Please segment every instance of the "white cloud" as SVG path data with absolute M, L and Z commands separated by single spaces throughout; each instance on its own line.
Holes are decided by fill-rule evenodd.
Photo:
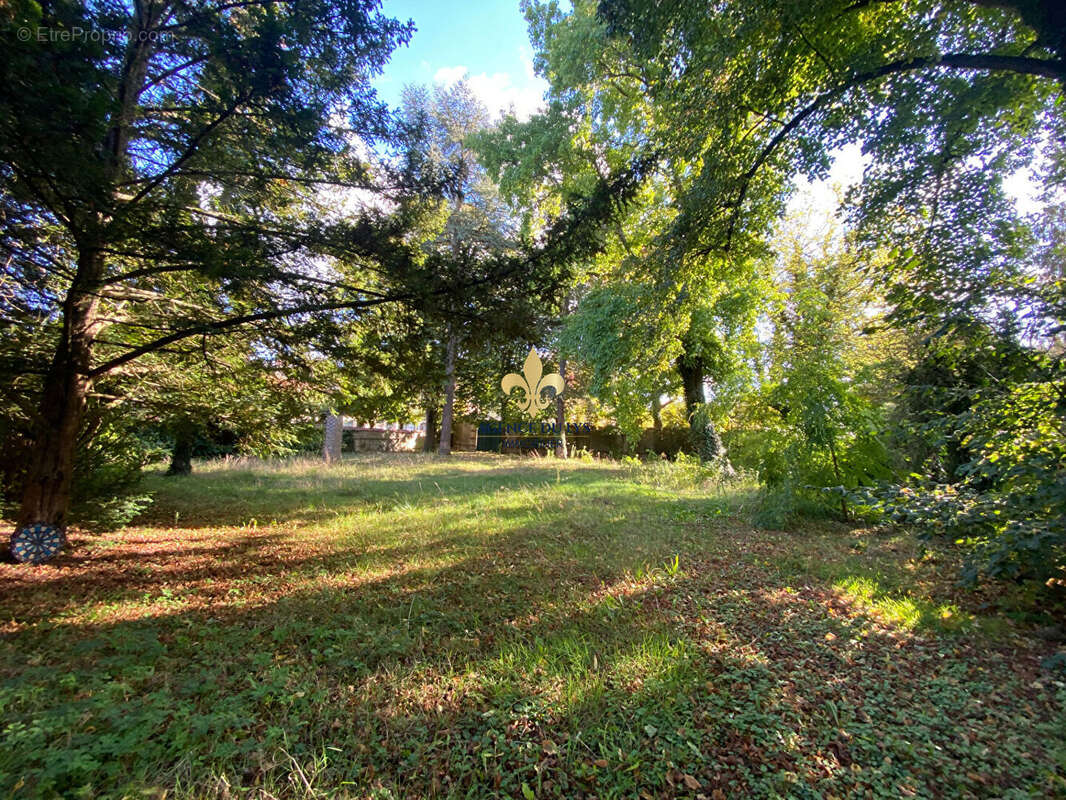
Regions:
M 525 120 L 543 108 L 543 94 L 547 87 L 546 82 L 534 77 L 530 78 L 525 86 L 515 85 L 510 73 L 505 72 L 470 74 L 466 66 L 459 65 L 439 68 L 433 76 L 434 83 L 453 84 L 465 77 L 472 91 L 485 105 L 494 118 L 512 110 L 519 119 Z M 531 60 L 526 73 L 532 72 Z
M 442 67 L 435 72 L 433 79 L 435 83 L 451 84 L 456 83 L 468 74 L 468 68 L 463 65 L 448 67 Z

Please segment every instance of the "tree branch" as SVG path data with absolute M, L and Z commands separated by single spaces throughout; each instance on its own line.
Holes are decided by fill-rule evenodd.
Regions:
M 198 132 L 191 140 L 183 153 L 166 169 L 150 181 L 127 202 L 125 207 L 130 208 L 142 199 L 159 185 L 174 175 L 177 170 L 195 154 L 205 139 L 217 128 L 236 113 L 240 106 L 250 99 L 251 94 L 247 92 L 242 95 L 228 108 L 224 111 L 214 120 Z
M 892 62 L 866 72 L 856 74 L 838 86 L 819 95 L 787 122 L 761 151 L 752 165 L 740 178 L 740 187 L 726 235 L 725 250 L 729 250 L 741 210 L 752 181 L 757 173 L 783 141 L 812 115 L 829 103 L 857 86 L 895 74 L 928 68 L 939 68 L 986 71 L 1004 71 L 1041 76 L 1066 81 L 1066 61 L 1038 59 L 1028 57 L 987 54 L 968 54 L 954 53 L 931 57 L 920 57 Z
M 280 319 L 306 313 L 362 309 L 390 302 L 398 302 L 405 299 L 411 299 L 415 295 L 397 295 L 362 301 L 351 301 L 329 304 L 310 304 L 266 311 L 206 323 L 179 330 L 133 349 L 98 366 L 89 371 L 88 378 L 94 379 L 144 355 L 157 351 L 173 343 L 202 334 L 216 334 L 240 326 L 257 322 Z

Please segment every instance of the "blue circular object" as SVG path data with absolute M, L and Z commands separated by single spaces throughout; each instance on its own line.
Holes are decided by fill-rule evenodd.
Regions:
M 16 560 L 23 563 L 41 564 L 57 555 L 63 545 L 64 537 L 61 529 L 57 526 L 40 522 L 29 524 L 17 529 L 12 536 L 10 542 L 11 552 Z

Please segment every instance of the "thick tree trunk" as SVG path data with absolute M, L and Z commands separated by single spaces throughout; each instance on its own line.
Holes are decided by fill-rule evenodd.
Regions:
M 455 391 L 455 369 L 457 338 L 455 333 L 450 330 L 447 341 L 446 348 L 445 377 L 445 399 L 441 421 L 440 443 L 438 451 L 439 455 L 451 455 L 451 441 L 453 422 Z
M 90 385 L 89 375 L 93 341 L 97 327 L 98 298 L 94 290 L 103 270 L 103 258 L 99 249 L 83 248 L 79 255 L 77 276 L 64 302 L 62 334 L 44 383 L 40 418 L 37 425 L 17 519 L 19 526 L 41 521 L 65 529 L 71 496 L 71 489 L 78 436 L 84 418 Z
M 23 490 L 17 521 L 18 526 L 41 522 L 65 528 L 70 501 L 77 437 L 84 416 L 87 387 L 84 377 L 70 373 L 50 376 L 42 409 L 42 417 L 35 440 Z
M 34 440 L 16 521 L 19 526 L 37 522 L 44 522 L 65 529 L 69 509 L 76 449 L 91 386 L 90 372 L 93 343 L 98 329 L 99 285 L 104 273 L 104 243 L 91 237 L 104 226 L 106 214 L 89 214 L 88 234 L 78 239 L 78 256 L 75 274 L 62 307 L 62 331 L 53 359 L 44 380 L 40 416 L 35 425 Z M 111 192 L 125 162 L 129 135 L 139 95 L 142 91 L 154 37 L 132 36 L 115 96 L 119 106 L 101 146 L 110 167 L 109 183 L 103 188 Z M 138 15 L 133 33 L 155 30 L 164 6 L 149 6 L 144 16 Z
M 192 470 L 191 461 L 195 437 L 192 429 L 184 425 L 179 427 L 175 433 L 175 441 L 172 451 L 172 458 L 167 472 L 167 476 L 182 476 L 191 474 Z
M 721 439 L 710 420 L 696 413 L 700 405 L 706 402 L 704 387 L 705 376 L 702 363 L 683 357 L 676 362 L 682 380 L 687 416 L 690 422 L 690 433 L 692 448 L 695 454 L 705 461 L 713 461 L 724 455 Z
M 426 415 L 426 428 L 423 449 L 423 453 L 432 453 L 436 446 L 437 412 L 436 401 L 431 398 L 427 398 Z
M 555 455 L 560 458 L 567 458 L 566 422 L 565 407 L 565 400 L 562 394 L 557 394 L 555 398 L 555 413 L 556 435 L 558 442 L 555 449 Z M 560 358 L 559 367 L 559 371 L 565 382 L 566 374 L 566 358 Z
M 677 366 L 682 382 L 687 417 L 690 418 L 695 411 L 697 406 L 706 402 L 704 391 L 704 373 L 701 365 L 683 357 L 677 360 Z

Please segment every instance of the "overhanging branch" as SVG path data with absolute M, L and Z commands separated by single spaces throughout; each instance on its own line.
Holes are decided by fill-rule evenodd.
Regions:
M 216 334 L 245 325 L 306 314 L 345 310 L 359 310 L 391 303 L 407 302 L 421 298 L 438 297 L 458 291 L 469 291 L 529 270 L 530 265 L 543 259 L 563 261 L 575 258 L 575 252 L 590 249 L 589 237 L 577 235 L 579 228 L 606 223 L 619 207 L 631 199 L 641 173 L 653 163 L 657 156 L 650 156 L 636 162 L 622 175 L 610 181 L 602 181 L 599 190 L 584 198 L 584 206 L 557 220 L 557 227 L 544 244 L 526 257 L 511 260 L 499 269 L 491 269 L 479 278 L 466 281 L 458 286 L 440 286 L 428 292 L 403 292 L 366 299 L 341 301 L 330 303 L 307 303 L 206 322 L 180 329 L 123 353 L 88 371 L 87 378 L 94 379 L 138 358 L 193 336 Z M 600 245 L 591 245 L 591 249 L 600 249 Z
M 929 68 L 987 71 L 1005 71 L 1053 78 L 1066 83 L 1066 61 L 1039 59 L 1029 57 L 988 54 L 971 54 L 954 53 L 931 57 L 919 57 L 891 62 L 873 70 L 856 74 L 836 87 L 819 95 L 789 120 L 774 136 L 760 152 L 752 166 L 740 177 L 740 186 L 726 235 L 725 250 L 730 248 L 742 207 L 754 177 L 783 141 L 812 115 L 853 88 L 895 74 Z

